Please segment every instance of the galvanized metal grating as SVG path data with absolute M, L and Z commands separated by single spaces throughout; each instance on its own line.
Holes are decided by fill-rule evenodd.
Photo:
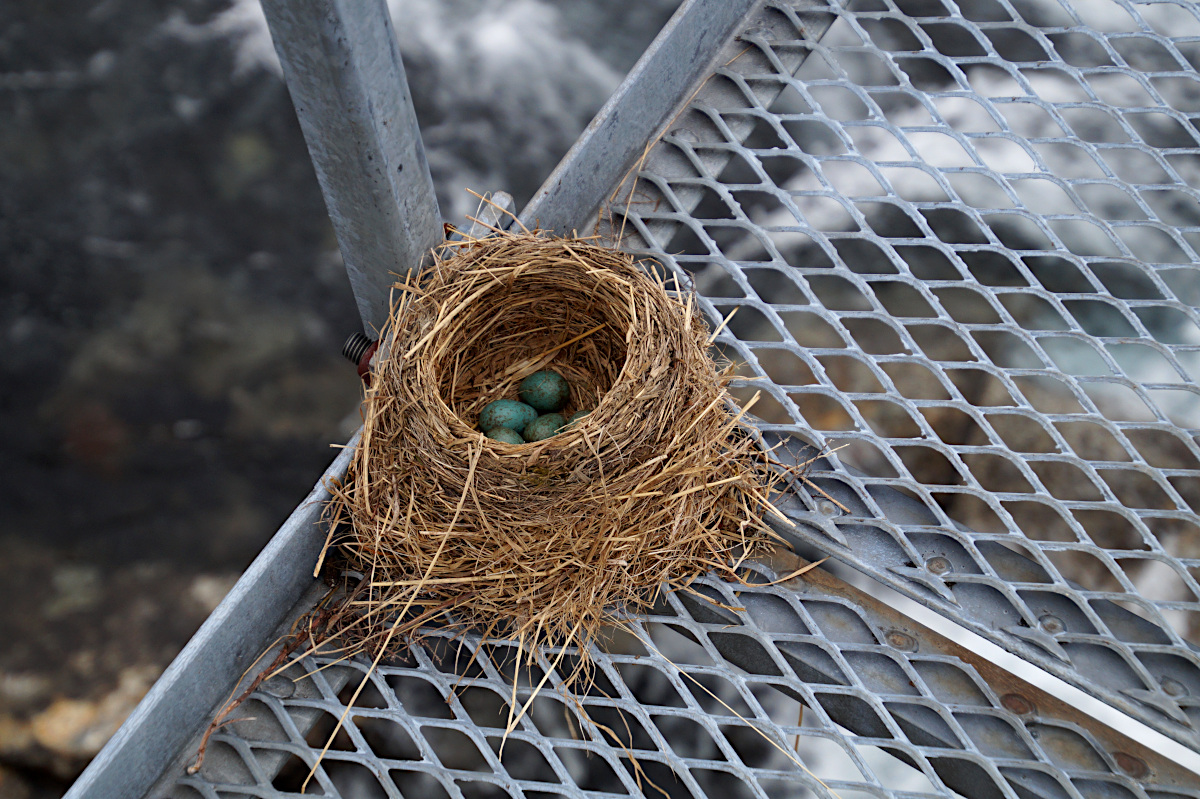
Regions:
M 1200 688 L 1186 615 L 1197 612 L 1195 514 L 1196 413 L 1164 392 L 1196 394 L 1195 306 L 1200 288 L 1189 233 L 1143 194 L 1168 190 L 1193 197 L 1176 170 L 1150 184 L 1122 158 L 1194 155 L 1195 141 L 1173 150 L 1145 140 L 1111 98 L 1076 101 L 1037 71 L 1059 70 L 1083 92 L 1108 73 L 1168 78 L 1120 60 L 1105 68 L 1071 63 L 1080 34 L 1123 58 L 1120 31 L 1102 33 L 1092 17 L 1045 24 L 1049 7 L 984 3 L 911 8 L 882 3 L 829 9 L 839 20 L 819 45 L 803 36 L 811 3 L 767 3 L 717 71 L 646 159 L 623 212 L 627 242 L 694 276 L 714 321 L 740 306 L 719 343 L 745 366 L 777 407 L 756 406 L 766 432 L 848 447 L 821 460 L 813 479 L 850 513 L 810 492 L 786 503 L 797 547 L 827 551 L 1183 740 L 1190 740 Z M 349 796 L 560 796 L 653 794 L 638 769 L 670 796 L 1072 796 L 1199 796 L 1195 776 L 826 574 L 778 586 L 741 587 L 705 579 L 700 591 L 740 612 L 677 594 L 633 627 L 675 663 L 623 636 L 596 653 L 599 682 L 575 707 L 547 691 L 499 754 L 513 677 L 510 646 L 451 642 L 437 632 L 407 660 L 381 669 L 315 776 L 322 794 Z M 219 735 L 200 775 L 169 774 L 155 796 L 294 795 L 366 666 L 317 657 L 300 665 L 312 679 L 272 681 Z M 1060 124 L 1072 109 L 1109 108 L 1129 142 L 1093 141 Z M 1151 268 L 1147 241 L 1124 230 L 1141 226 L 1176 244 L 1183 256 Z M 1093 185 L 1130 191 L 1144 218 L 1092 204 Z M 1027 93 L 980 95 L 967 80 L 1000 69 Z M 1184 14 L 1163 35 L 1137 26 L 1138 36 L 1194 48 L 1200 37 L 1180 38 L 1192 8 L 1160 2 Z M 1077 206 L 1061 214 L 1023 181 L 1049 179 Z M 1121 354 L 1131 344 L 1166 358 L 1178 379 L 1140 373 L 1142 353 Z M 1115 253 L 1079 251 L 1095 242 L 1059 224 L 1081 221 L 1108 235 Z M 541 671 L 520 678 L 519 699 L 544 675 L 557 687 L 554 651 L 540 653 Z M 1022 104 L 1041 109 L 1060 129 L 1014 128 Z M 1073 173 L 1058 144 L 1084 151 L 1102 174 Z M 1084 370 L 1061 341 L 1081 342 L 1108 371 Z M 752 568 L 767 580 L 789 572 L 797 563 L 784 557 Z M 922 134 L 947 136 L 971 161 L 938 161 L 949 151 Z M 1152 578 L 1192 592 L 1182 597 L 1154 595 L 1141 578 Z M 975 130 L 959 100 L 981 108 L 996 130 Z M 796 749 L 828 790 L 768 742 Z M 1155 504 L 1131 481 L 1140 476 L 1168 499 Z M 1179 123 L 1186 91 L 1159 109 Z M 1021 55 L 1022 36 L 1040 44 L 1047 56 Z M 1142 6 L 1112 4 L 1140 26 Z M 1018 150 L 1029 159 L 1019 170 L 1007 167 Z
M 745 364 L 745 398 L 761 390 L 762 427 L 831 450 L 816 481 L 849 511 L 807 512 L 798 536 L 1191 746 L 1200 744 L 1200 333 L 1200 215 L 1196 179 L 1200 158 L 1200 8 L 1183 2 L 963 2 L 867 0 L 837 9 L 838 21 L 820 42 L 810 40 L 789 4 L 777 3 L 762 25 L 742 35 L 742 50 L 704 85 L 624 187 L 612 219 L 628 245 L 692 276 L 714 323 L 737 310 L 718 340 L 726 356 Z
M 1186 774 L 1139 748 L 1115 751 L 1114 737 L 1034 690 L 1002 695 L 996 669 L 972 661 L 960 648 L 827 576 L 777 587 L 735 586 L 711 579 L 701 581 L 698 592 L 739 612 L 684 594 L 669 595 L 653 615 L 632 621 L 633 635 L 616 635 L 596 658 L 595 684 L 572 703 L 557 692 L 561 675 L 573 668 L 574 652 L 544 651 L 531 674 L 513 668 L 515 646 L 433 636 L 402 661 L 375 671 L 312 780 L 324 794 L 349 797 L 636 796 L 656 794 L 651 782 L 671 797 L 889 796 L 1161 797 L 1197 795 Z M 295 795 L 350 697 L 369 670 L 365 664 L 318 657 L 302 667 L 333 666 L 297 683 L 277 677 L 239 711 L 246 720 L 215 736 L 209 763 L 197 776 L 181 778 L 167 793 L 172 796 Z M 517 702 L 522 705 L 547 673 L 550 682 L 501 749 L 515 677 Z M 785 557 L 747 573 L 750 581 L 763 583 L 788 573 L 798 561 Z

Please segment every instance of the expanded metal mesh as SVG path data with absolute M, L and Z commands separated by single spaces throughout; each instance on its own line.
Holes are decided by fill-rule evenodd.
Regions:
M 1003 695 L 946 641 L 921 630 L 896 627 L 894 618 L 862 597 L 799 581 L 780 587 L 738 586 L 706 578 L 697 587 L 702 597 L 674 594 L 625 633 L 615 634 L 595 656 L 595 678 L 564 699 L 560 676 L 575 668 L 575 651 L 544 650 L 532 672 L 514 668 L 515 644 L 477 648 L 478 640 L 433 636 L 411 650 L 407 658 L 371 672 L 366 664 L 317 657 L 297 666 L 309 671 L 335 664 L 299 682 L 275 677 L 238 711 L 241 718 L 214 736 L 205 768 L 171 786 L 170 797 L 279 796 L 299 793 L 313 764 L 318 763 L 309 790 L 344 797 L 449 797 L 651 796 L 661 791 L 671 797 L 928 797 L 932 796 L 1143 797 L 1195 796 L 1195 790 L 1151 771 L 1136 754 L 1114 751 L 1077 719 L 1057 717 L 1034 696 Z M 369 680 L 323 758 L 318 755 L 367 673 Z M 504 740 L 510 709 L 523 706 L 549 675 L 529 711 Z M 769 567 L 757 566 L 746 578 L 761 584 L 781 576 Z
M 800 536 L 1195 747 L 1200 741 L 1200 445 L 1200 297 L 1197 121 L 1200 117 L 1200 8 L 1185 2 L 865 1 L 851 5 L 821 42 L 809 41 L 791 8 L 780 3 L 766 24 L 743 35 L 740 54 L 715 72 L 643 165 L 613 222 L 650 255 L 693 275 L 714 322 L 736 311 L 719 340 L 727 357 L 745 364 L 744 398 L 763 392 L 754 410 L 773 429 L 830 450 L 824 488 L 845 506 Z
M 785 509 L 797 526 L 784 531 L 800 546 L 830 553 L 1193 746 L 1200 742 L 1200 464 L 1200 268 L 1200 207 L 1197 203 L 1200 19 L 1191 3 L 867 1 L 829 8 L 838 20 L 820 42 L 810 40 L 792 3 L 770 2 L 642 163 L 611 211 L 627 245 L 691 276 L 715 325 L 736 309 L 717 340 L 720 353 L 744 365 L 740 399 L 763 394 L 754 408 L 765 434 L 800 439 L 827 453 Z M 515 646 L 452 640 L 436 630 L 403 661 L 380 667 L 349 711 L 346 702 L 369 669 L 361 662 L 312 657 L 293 668 L 311 678 L 271 680 L 214 736 L 204 770 L 169 780 L 164 796 L 296 795 L 343 711 L 348 721 L 315 771 L 309 791 L 342 796 L 786 796 L 1156 797 L 1200 795 L 1200 788 L 1142 752 L 1118 751 L 1099 725 L 1071 715 L 1026 686 L 1017 693 L 970 655 L 864 595 L 811 576 L 777 586 L 741 586 L 703 579 L 697 597 L 678 593 L 594 651 L 597 681 L 572 702 L 557 690 L 577 653 L 545 650 L 532 674 L 514 668 Z M 544 677 L 545 685 L 500 751 L 510 710 L 528 701 Z M 760 583 L 791 570 L 754 565 Z

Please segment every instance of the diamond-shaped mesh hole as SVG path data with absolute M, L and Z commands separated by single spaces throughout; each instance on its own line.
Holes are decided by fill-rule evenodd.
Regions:
M 330 751 L 345 752 L 357 752 L 357 747 L 346 728 L 339 724 L 340 712 L 336 715 L 332 712 L 326 712 L 321 714 L 309 730 L 305 738 L 309 746 L 319 751 L 327 745 Z
M 338 700 L 348 705 L 352 699 L 355 707 L 360 708 L 381 709 L 389 706 L 373 679 L 367 679 L 364 685 L 364 673 L 356 671 L 352 674 L 348 683 L 338 694 Z
M 472 722 L 481 727 L 505 727 L 509 710 L 508 699 L 491 689 L 474 687 L 466 687 L 457 692 L 458 701 L 462 704 Z
M 362 797 L 362 799 L 386 799 L 388 793 L 372 770 L 360 763 L 335 761 L 328 761 L 322 766 L 338 796 L 349 797 Z
M 273 780 L 272 785 L 276 790 L 286 793 L 300 794 L 304 783 L 310 771 L 310 767 L 299 757 L 293 754 L 289 756 Z
M 718 769 L 700 768 L 692 768 L 691 774 L 698 782 L 711 787 L 711 792 L 717 795 L 730 797 L 730 799 L 748 799 L 759 797 L 755 787 L 749 784 L 736 773 Z
M 449 799 L 450 795 L 443 782 L 429 772 L 400 769 L 394 769 L 389 773 L 393 783 L 406 799 L 416 799 L 417 797 L 433 799 Z
M 422 754 L 410 734 L 399 724 L 386 718 L 354 714 L 351 719 L 374 754 L 379 758 L 389 760 L 422 760 Z
M 419 677 L 403 675 L 389 676 L 387 681 L 408 714 L 415 717 L 442 719 L 453 719 L 453 712 L 440 692 L 430 681 Z
M 615 757 L 612 762 L 587 750 L 572 746 L 559 746 L 554 749 L 555 754 L 566 768 L 577 786 L 584 791 L 599 791 L 625 794 L 624 783 L 621 777 L 626 770 Z
M 491 767 L 472 739 L 459 730 L 447 727 L 428 725 L 421 728 L 421 734 L 434 751 L 439 762 L 447 769 L 468 770 L 491 772 Z

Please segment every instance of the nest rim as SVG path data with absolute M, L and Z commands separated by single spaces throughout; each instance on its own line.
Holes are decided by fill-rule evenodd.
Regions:
M 656 455 L 633 439 L 614 442 L 613 428 L 629 433 L 628 408 L 620 404 L 646 395 L 648 383 L 638 381 L 640 367 L 660 381 L 671 369 L 658 353 L 645 365 L 633 329 L 653 316 L 632 304 L 627 307 L 614 302 L 603 307 L 609 312 L 602 325 L 623 351 L 619 368 L 609 371 L 607 386 L 587 409 L 578 402 L 574 384 L 569 407 L 591 412 L 572 426 L 542 441 L 510 444 L 489 439 L 471 422 L 483 400 L 502 390 L 501 386 L 465 397 L 455 393 L 464 360 L 415 363 L 408 377 L 419 382 L 422 377 L 432 421 L 442 425 L 444 451 L 430 453 L 433 459 L 453 452 L 455 464 L 439 475 L 444 495 L 454 495 L 454 508 L 441 497 L 441 524 L 450 516 L 447 537 L 465 513 L 467 523 L 486 528 L 495 520 L 470 508 L 469 495 L 481 493 L 504 498 L 496 515 L 519 530 L 536 529 L 529 537 L 496 529 L 490 558 L 454 562 L 451 577 L 440 577 L 438 559 L 447 547 L 447 538 L 416 553 L 399 545 L 386 572 L 397 580 L 379 580 L 357 588 L 355 594 L 368 596 L 366 616 L 378 611 L 355 636 L 367 650 L 386 648 L 393 635 L 383 636 L 383 608 L 396 605 L 402 594 L 407 606 L 447 606 L 462 630 L 519 639 L 530 656 L 540 644 L 586 645 L 604 625 L 615 623 L 626 613 L 649 607 L 664 586 L 670 591 L 685 586 L 693 576 L 718 568 L 734 575 L 729 563 L 772 544 L 778 539 L 761 518 L 773 508 L 768 499 L 777 481 L 769 454 L 763 451 L 727 389 L 732 369 L 720 369 L 710 360 L 709 335 L 691 296 L 670 293 L 660 273 L 643 268 L 633 256 L 584 238 L 554 238 L 537 232 L 530 234 L 505 234 L 455 245 L 455 250 L 424 273 L 419 283 L 401 285 L 384 333 L 392 338 L 365 401 L 364 441 L 387 426 L 371 427 L 378 417 L 371 409 L 389 400 L 388 388 L 406 387 L 396 365 L 418 354 L 420 347 L 410 346 L 415 338 L 428 344 L 443 341 L 428 331 L 447 311 L 421 318 L 421 307 L 445 288 L 452 299 L 466 289 L 453 288 L 456 268 L 460 278 L 494 249 L 514 248 L 526 255 L 562 247 L 570 256 L 559 253 L 567 263 L 584 262 L 583 271 L 599 269 L 589 257 L 612 258 L 610 275 L 600 268 L 597 283 L 634 284 L 632 291 L 659 315 L 654 321 L 668 327 L 677 359 L 687 360 L 688 375 L 704 384 L 695 393 L 704 400 L 701 416 L 680 421 L 670 437 L 654 426 L 662 417 L 652 415 L 647 425 L 659 446 L 669 444 L 690 457 L 705 456 L 677 469 L 667 462 L 660 472 L 653 472 Z M 502 556 L 505 545 L 544 545 L 559 555 L 577 560 L 586 548 L 566 542 L 534 516 L 563 495 L 563 481 L 569 478 L 551 471 L 556 465 L 592 480 L 599 474 L 604 491 L 621 487 L 624 493 L 616 496 L 630 510 L 631 526 L 614 505 L 566 498 L 570 508 L 587 506 L 587 512 L 568 517 L 572 525 L 590 531 L 605 530 L 590 549 L 610 556 L 615 533 L 645 523 L 643 543 L 661 548 L 672 546 L 671 532 L 687 544 L 664 559 L 653 555 L 632 570 L 626 557 L 597 560 L 578 569 L 594 595 L 581 601 L 567 584 L 556 584 L 543 591 L 518 574 L 512 581 L 515 597 L 534 592 L 541 602 L 520 601 L 505 609 L 503 596 L 472 597 L 481 590 L 470 587 L 488 579 L 487 569 L 501 562 L 513 568 Z M 373 467 L 367 445 L 361 444 L 345 481 L 334 489 L 332 516 L 349 521 L 350 535 L 339 538 L 339 560 L 361 574 L 377 574 L 381 547 L 368 542 L 381 540 L 379 514 L 364 497 L 371 492 L 367 476 Z M 405 537 L 420 537 L 436 514 L 424 516 L 424 507 L 416 511 L 421 524 L 411 525 L 419 480 L 394 485 L 396 495 L 410 488 Z M 598 329 L 556 348 L 562 351 L 598 350 L 605 342 L 591 339 Z M 508 368 L 510 389 L 545 358 L 527 355 L 524 370 Z M 683 521 L 669 518 L 646 503 L 657 495 L 672 503 Z M 525 519 L 508 507 L 514 497 L 536 509 Z M 516 283 L 523 267 L 509 265 L 493 267 Z M 477 354 L 469 354 L 466 381 L 476 379 Z M 476 298 L 481 303 L 505 287 L 501 282 Z M 454 378 L 447 398 L 445 377 L 450 366 Z M 400 592 L 383 590 L 388 583 L 405 583 Z M 614 573 L 609 580 L 596 576 L 608 566 Z M 715 538 L 703 542 L 703 528 L 709 529 Z M 618 330 L 612 316 L 630 324 Z M 417 556 L 403 563 L 398 551 Z M 686 438 L 697 427 L 703 435 Z M 556 591 L 566 599 L 555 602 Z

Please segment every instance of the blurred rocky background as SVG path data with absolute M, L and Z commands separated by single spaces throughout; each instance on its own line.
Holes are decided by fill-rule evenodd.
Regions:
M 341 342 L 359 323 L 312 168 L 255 3 L 220 0 L 25 0 L 0 5 L 0 365 L 1 543 L 6 581 L 0 626 L 0 798 L 58 797 L 95 754 L 309 488 L 358 424 L 359 389 L 353 370 L 338 354 Z M 402 0 L 393 11 L 444 214 L 452 222 L 475 207 L 465 188 L 511 191 L 523 205 L 673 11 L 678 0 L 606 3 L 523 0 Z

